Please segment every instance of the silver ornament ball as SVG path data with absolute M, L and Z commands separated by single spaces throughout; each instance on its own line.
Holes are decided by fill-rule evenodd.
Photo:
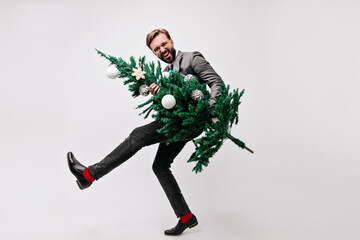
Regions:
M 195 77 L 191 74 L 187 74 L 184 78 L 184 81 L 188 81 L 193 79 Z
M 145 84 L 143 86 L 142 84 L 139 88 L 139 91 L 140 95 L 145 96 L 147 96 L 148 95 L 150 91 L 150 87 Z
M 194 100 L 198 101 L 199 99 L 203 98 L 204 95 L 203 95 L 202 91 L 201 91 L 197 89 L 198 90 L 194 90 L 191 95 L 191 98 Z

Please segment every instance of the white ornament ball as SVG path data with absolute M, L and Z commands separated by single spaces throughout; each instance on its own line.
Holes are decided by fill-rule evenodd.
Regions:
M 172 109 L 176 104 L 176 100 L 173 95 L 169 94 L 168 94 L 164 96 L 161 101 L 162 105 L 165 109 Z
M 111 65 L 107 68 L 106 73 L 107 77 L 111 79 L 115 79 L 119 76 L 120 72 L 119 71 L 116 67 L 117 66 L 113 64 Z

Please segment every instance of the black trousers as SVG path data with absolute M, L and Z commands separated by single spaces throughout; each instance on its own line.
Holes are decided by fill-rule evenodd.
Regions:
M 176 157 L 190 139 L 184 139 L 180 141 L 172 143 L 167 146 L 166 142 L 168 139 L 166 136 L 157 132 L 159 125 L 157 121 L 155 121 L 145 125 L 134 129 L 131 133 L 125 140 L 100 162 L 93 165 L 89 166 L 89 173 L 97 180 L 108 173 L 115 168 L 122 164 L 143 147 L 158 143 L 160 143 L 158 149 L 153 165 L 153 170 L 166 194 L 177 217 L 182 216 L 190 212 L 190 210 L 183 196 L 175 178 L 170 169 L 171 165 Z M 194 134 L 194 138 L 200 134 Z

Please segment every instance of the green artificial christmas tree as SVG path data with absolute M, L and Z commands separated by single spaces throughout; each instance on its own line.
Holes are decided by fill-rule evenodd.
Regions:
M 252 150 L 246 147 L 245 143 L 236 138 L 231 135 L 229 130 L 233 125 L 238 123 L 238 108 L 240 104 L 240 99 L 244 92 L 243 89 L 240 93 L 237 89 L 230 92 L 230 85 L 222 86 L 221 94 L 216 100 L 215 108 L 211 115 L 208 110 L 209 106 L 210 93 L 207 90 L 205 84 L 200 84 L 199 81 L 190 75 L 184 78 L 177 72 L 173 72 L 166 76 L 161 71 L 161 66 L 159 61 L 156 67 L 154 63 L 145 63 L 145 57 L 139 58 L 138 63 L 132 56 L 129 63 L 120 58 L 107 55 L 97 50 L 98 54 L 110 61 L 110 66 L 106 74 L 111 78 L 120 78 L 124 79 L 124 85 L 128 85 L 129 90 L 134 98 L 143 95 L 147 95 L 150 91 L 149 86 L 154 83 L 160 86 L 160 91 L 144 103 L 138 106 L 138 108 L 147 107 L 140 113 L 146 118 L 153 112 L 152 117 L 158 121 L 160 125 L 158 132 L 164 134 L 169 138 L 168 143 L 174 142 L 183 139 L 192 139 L 193 137 L 203 133 L 198 139 L 193 140 L 195 147 L 195 151 L 188 161 L 197 163 L 193 169 L 196 173 L 202 171 L 203 167 L 209 165 L 209 160 L 221 147 L 225 139 L 229 139 L 241 148 L 245 149 L 253 153 Z

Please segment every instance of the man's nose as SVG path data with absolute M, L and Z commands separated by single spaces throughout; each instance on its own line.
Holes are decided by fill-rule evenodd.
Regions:
M 166 51 L 167 50 L 163 47 L 160 47 L 160 50 L 162 53 Z

